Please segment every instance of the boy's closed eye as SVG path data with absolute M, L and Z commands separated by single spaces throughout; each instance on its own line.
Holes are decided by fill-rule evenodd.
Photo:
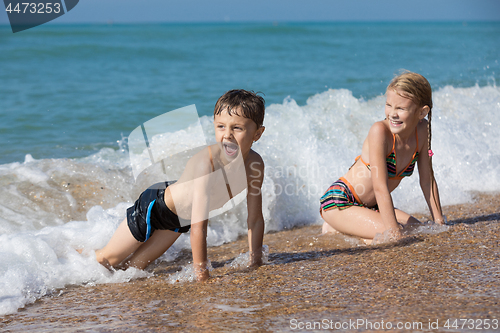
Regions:
M 231 128 L 234 130 L 243 130 L 245 129 L 241 126 L 235 126 Z M 219 125 L 218 123 L 217 128 L 222 129 L 223 129 L 227 126 L 220 124 Z

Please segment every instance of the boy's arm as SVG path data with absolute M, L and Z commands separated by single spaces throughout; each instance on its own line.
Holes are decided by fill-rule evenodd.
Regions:
M 262 212 L 262 195 L 261 191 L 264 175 L 264 163 L 260 156 L 256 154 L 258 158 L 251 162 L 249 168 L 247 168 L 247 173 L 248 189 L 247 198 L 248 218 L 247 222 L 248 230 L 248 238 L 250 254 L 250 266 L 260 266 L 262 263 L 262 247 L 264 231 L 264 220 Z
M 430 164 L 430 158 L 428 152 L 428 144 L 427 140 L 426 140 L 417 161 L 418 168 L 421 188 L 430 211 L 433 219 L 435 223 L 441 224 L 445 223 L 441 207 L 438 188 L 437 181 L 431 182 L 431 174 L 432 172 Z M 420 136 L 425 134 L 427 138 L 427 127 L 424 128 L 419 135 Z
M 208 220 L 203 220 L 205 221 L 193 223 L 191 227 L 190 236 L 193 259 L 193 267 L 196 277 L 197 281 L 201 282 L 206 281 L 209 277 L 209 272 L 207 266 L 208 262 L 207 255 L 207 244 L 206 240 Z
M 209 277 L 207 251 L 207 234 L 208 218 L 210 198 L 210 185 L 213 180 L 213 175 L 209 173 L 210 171 L 210 165 L 204 165 L 206 161 L 203 161 L 198 167 L 200 177 L 194 179 L 193 186 L 193 191 L 191 217 L 191 226 L 190 237 L 193 259 L 193 268 L 198 282 L 206 281 Z

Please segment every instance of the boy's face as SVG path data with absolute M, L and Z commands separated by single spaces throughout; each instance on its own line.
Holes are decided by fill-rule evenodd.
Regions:
M 216 141 L 222 143 L 222 150 L 227 160 L 232 161 L 238 154 L 238 150 L 241 150 L 242 156 L 244 159 L 247 157 L 253 143 L 253 142 L 258 140 L 264 131 L 264 127 L 257 128 L 257 124 L 252 120 L 239 115 L 241 112 L 232 113 L 232 115 L 228 114 L 227 110 L 223 110 L 219 115 L 214 115 L 214 122 Z

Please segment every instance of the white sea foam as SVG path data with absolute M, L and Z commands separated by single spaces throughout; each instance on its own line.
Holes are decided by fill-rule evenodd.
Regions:
M 94 155 L 79 160 L 61 159 L 36 160 L 28 155 L 24 162 L 0 165 L 0 314 L 11 313 L 42 296 L 71 284 L 90 284 L 125 281 L 150 274 L 132 269 L 111 273 L 96 262 L 93 251 L 105 245 L 124 216 L 126 208 L 136 199 L 133 189 L 133 178 L 126 150 L 103 149 Z M 288 228 L 299 225 L 320 223 L 318 199 L 330 184 L 344 174 L 361 150 L 362 143 L 372 123 L 383 118 L 384 96 L 368 100 L 356 99 L 349 90 L 329 90 L 309 98 L 306 105 L 300 106 L 292 99 L 286 99 L 283 103 L 267 106 L 264 135 L 253 147 L 264 159 L 266 168 L 263 191 L 263 212 L 267 231 Z M 500 174 L 497 169 L 500 162 L 500 89 L 494 86 L 476 87 L 466 88 L 445 87 L 434 93 L 433 132 L 434 167 L 443 205 L 469 201 L 472 191 L 500 191 Z M 231 210 L 211 220 L 208 232 L 208 244 L 213 247 L 232 240 L 246 233 L 246 205 L 244 201 Z M 418 184 L 418 172 L 403 180 L 400 187 L 392 193 L 396 207 L 410 212 L 424 211 L 426 204 Z M 190 247 L 188 235 L 182 235 L 161 260 L 173 260 L 180 250 Z M 213 142 L 214 133 L 211 117 L 202 117 L 201 123 L 209 143 Z M 176 145 L 185 144 L 189 137 L 184 135 L 168 136 L 168 141 Z M 179 164 L 171 166 L 178 174 L 183 166 Z M 74 248 L 84 248 L 84 254 L 78 254 Z M 420 232 L 440 232 L 426 229 Z M 166 138 L 158 137 L 156 143 Z
M 181 283 L 192 282 L 196 281 L 196 274 L 193 266 L 191 263 L 182 267 L 181 270 L 173 274 L 168 277 L 168 282 L 172 284 L 177 283 Z M 210 271 L 214 270 L 213 269 L 213 268 L 210 261 L 209 260 L 206 266 L 206 268 Z
M 319 198 L 331 183 L 343 175 L 361 152 L 361 147 L 371 125 L 376 121 L 384 118 L 384 95 L 367 101 L 356 99 L 348 90 L 329 90 L 310 98 L 305 106 L 299 106 L 292 100 L 286 100 L 283 104 L 268 106 L 265 124 L 267 129 L 262 140 L 254 145 L 255 150 L 262 154 L 267 167 L 264 188 L 264 205 L 269 211 L 270 218 L 266 230 L 280 230 L 287 227 L 319 220 Z M 443 205 L 465 202 L 471 199 L 471 191 L 500 191 L 500 174 L 498 170 L 500 159 L 500 137 L 497 130 L 500 125 L 500 89 L 494 86 L 476 87 L 460 88 L 446 87 L 435 92 L 432 127 L 433 131 L 432 148 L 435 154 L 433 160 L 435 173 Z M 426 204 L 419 186 L 418 171 L 413 176 L 405 178 L 393 193 L 393 199 L 397 207 L 410 212 L 426 211 Z
M 75 222 L 70 222 L 60 226 L 45 227 L 41 229 L 0 235 L 0 251 L 1 255 L 0 276 L 0 313 L 5 314 L 15 312 L 18 308 L 60 288 L 73 284 L 88 284 L 105 283 L 126 281 L 135 278 L 148 276 L 149 273 L 135 269 L 124 271 L 111 272 L 98 263 L 92 250 L 80 254 L 74 249 L 79 248 L 89 249 L 103 247 L 116 228 L 122 217 L 122 211 L 127 207 L 122 204 L 106 211 L 99 207 L 92 207 L 87 216 L 87 221 Z
M 250 257 L 250 252 L 246 252 L 241 254 L 225 266 L 234 269 L 243 269 L 249 267 L 251 258 Z M 269 255 L 269 248 L 267 245 L 263 245 L 262 250 L 262 261 L 263 265 L 268 263 Z

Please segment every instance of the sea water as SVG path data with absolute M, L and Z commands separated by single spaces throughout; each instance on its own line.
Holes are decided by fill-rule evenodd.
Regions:
M 215 24 L 44 26 L 13 35 L 7 27 L 0 27 L 0 205 L 0 314 L 11 313 L 45 295 L 55 293 L 66 286 L 127 281 L 152 274 L 133 269 L 111 273 L 95 261 L 94 250 L 105 245 L 135 199 L 133 175 L 128 154 L 128 136 L 135 128 L 158 115 L 195 103 L 207 142 L 213 143 L 214 133 L 211 116 L 216 99 L 230 88 L 241 88 L 263 92 L 267 103 L 264 136 L 252 146 L 264 159 L 266 166 L 263 188 L 263 210 L 267 231 L 278 231 L 301 225 L 320 224 L 319 198 L 330 184 L 345 173 L 358 154 L 371 124 L 384 118 L 384 90 L 394 73 L 403 68 L 421 73 L 427 77 L 433 87 L 433 163 L 443 205 L 471 201 L 471 191 L 500 191 L 500 134 L 499 42 L 500 23 L 387 23 Z M 246 206 L 244 202 L 210 221 L 207 243 L 214 247 L 246 233 Z M 405 179 L 393 193 L 394 205 L 409 212 L 425 212 L 426 205 L 415 175 Z M 183 235 L 159 260 L 174 260 L 179 251 L 190 247 L 188 235 Z M 173 135 L 165 148 L 191 143 L 189 136 Z

